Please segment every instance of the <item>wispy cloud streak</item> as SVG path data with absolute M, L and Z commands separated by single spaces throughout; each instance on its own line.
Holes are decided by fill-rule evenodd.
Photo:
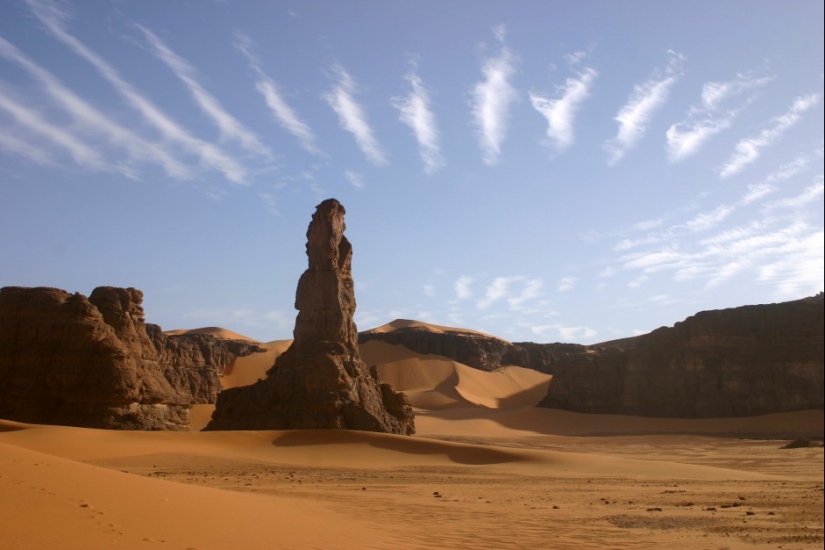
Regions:
M 95 52 L 89 48 L 66 30 L 67 16 L 56 4 L 47 0 L 25 0 L 32 12 L 51 35 L 71 49 L 76 54 L 91 64 L 129 104 L 139 112 L 146 121 L 154 127 L 168 140 L 179 145 L 189 152 L 198 156 L 204 164 L 223 173 L 229 181 L 239 184 L 246 184 L 247 170 L 219 148 L 192 135 L 172 120 L 159 108 L 129 83 L 124 80 L 116 69 Z
M 420 154 L 425 166 L 425 172 L 429 174 L 435 173 L 444 166 L 444 160 L 441 152 L 439 132 L 436 118 L 430 106 L 429 92 L 414 67 L 404 78 L 410 83 L 412 89 L 410 94 L 402 98 L 393 98 L 392 104 L 400 113 L 399 117 L 402 122 L 411 128 L 419 146 Z
M 355 101 L 356 83 L 343 66 L 337 64 L 331 67 L 337 81 L 331 90 L 322 96 L 339 118 L 340 127 L 353 135 L 360 150 L 373 165 L 380 166 L 388 163 L 386 154 L 374 136 L 363 108 Z
M 456 297 L 460 300 L 467 299 L 472 296 L 471 284 L 476 280 L 472 277 L 468 276 L 461 276 L 456 280 L 454 284 L 454 288 L 456 293 Z
M 762 87 L 771 81 L 771 77 L 756 78 L 751 76 L 740 74 L 735 80 L 726 82 L 708 82 L 704 84 L 701 96 L 701 103 L 690 108 L 685 119 L 671 126 L 666 133 L 667 142 L 666 147 L 669 159 L 673 164 L 682 161 L 696 153 L 714 136 L 731 127 L 734 120 L 739 114 L 756 96 L 755 90 Z M 744 102 L 733 108 L 722 110 L 722 105 L 746 92 L 752 92 Z
M 21 139 L 17 135 L 13 135 L 0 128 L 0 151 L 11 153 L 24 157 L 39 165 L 52 165 L 54 162 L 50 154 L 35 145 Z
M 249 152 L 268 157 L 272 157 L 272 152 L 259 139 L 255 133 L 247 128 L 239 121 L 225 110 L 219 101 L 196 80 L 197 71 L 190 63 L 168 47 L 164 41 L 149 29 L 140 25 L 136 25 L 152 48 L 152 53 L 170 68 L 177 78 L 182 81 L 191 94 L 197 105 L 218 127 L 223 138 L 233 139 L 239 142 Z
M 560 97 L 553 99 L 531 91 L 529 95 L 532 106 L 545 117 L 548 123 L 547 134 L 551 144 L 557 152 L 562 152 L 574 143 L 574 123 L 576 114 L 581 104 L 589 97 L 592 86 L 598 74 L 595 69 L 589 67 L 578 73 L 576 77 L 567 78 L 564 85 L 557 87 L 557 93 Z
M 168 175 L 177 179 L 187 179 L 191 177 L 191 171 L 187 166 L 172 155 L 160 144 L 149 142 L 113 121 L 69 89 L 56 77 L 9 42 L 0 37 L 0 55 L 19 65 L 43 86 L 44 90 L 58 104 L 84 129 L 94 134 L 101 134 L 114 145 L 125 149 L 131 161 L 156 163 L 162 166 Z M 121 172 L 130 177 L 134 174 L 131 167 L 121 167 Z
M 781 166 L 758 183 L 749 185 L 747 194 L 740 201 L 741 204 L 746 205 L 753 203 L 778 190 L 774 184 L 789 179 L 798 174 L 810 165 L 812 158 L 808 155 L 800 155 L 792 161 Z M 822 152 L 818 151 L 816 156 L 821 158 Z
M 543 281 L 537 278 L 531 279 L 518 275 L 520 276 L 496 277 L 493 281 L 486 289 L 484 297 L 476 303 L 478 309 L 487 309 L 497 302 L 504 300 L 509 304 L 509 310 L 516 311 L 521 310 L 525 303 L 535 299 L 540 296 L 543 286 Z M 513 290 L 515 285 L 520 285 L 520 290 Z
M 668 51 L 669 61 L 664 71 L 657 71 L 652 78 L 641 84 L 636 85 L 627 102 L 618 112 L 614 119 L 619 125 L 618 135 L 614 138 L 603 143 L 603 149 L 608 153 L 608 165 L 612 165 L 618 162 L 635 146 L 645 133 L 650 122 L 658 110 L 667 101 L 671 89 L 681 75 L 681 66 L 684 60 L 684 56 L 672 51 Z
M 757 160 L 761 154 L 762 150 L 780 139 L 785 132 L 800 121 L 804 113 L 818 104 L 820 100 L 820 94 L 810 94 L 796 98 L 790 109 L 784 114 L 770 120 L 770 126 L 764 129 L 753 137 L 742 139 L 736 144 L 734 152 L 725 164 L 720 170 L 720 177 L 725 178 L 738 174 L 747 166 Z
M 9 114 L 22 126 L 66 150 L 78 165 L 97 170 L 102 170 L 108 167 L 98 152 L 88 145 L 80 141 L 77 136 L 45 120 L 38 112 L 23 105 L 0 92 L 0 108 Z
M 259 94 L 263 97 L 266 104 L 280 126 L 294 136 L 305 150 L 316 155 L 322 154 L 316 143 L 316 138 L 312 129 L 285 100 L 281 94 L 277 84 L 263 69 L 259 59 L 254 52 L 252 42 L 245 34 L 238 32 L 236 36 L 235 46 L 246 58 L 250 66 L 257 76 L 255 87 Z
M 483 79 L 474 85 L 471 91 L 471 110 L 473 123 L 476 127 L 485 165 L 494 165 L 499 161 L 502 144 L 506 136 L 510 105 L 517 99 L 518 94 L 510 81 L 515 72 L 516 57 L 504 44 L 504 26 L 494 29 L 501 48 L 499 55 L 485 59 L 482 68 Z

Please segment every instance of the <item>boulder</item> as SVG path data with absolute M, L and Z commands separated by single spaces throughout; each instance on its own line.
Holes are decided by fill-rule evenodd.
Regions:
M 295 306 L 298 311 L 294 332 L 294 340 L 289 349 L 278 358 L 265 379 L 249 386 L 227 390 L 220 394 L 208 430 L 317 429 L 340 428 L 402 434 L 414 434 L 413 412 L 408 399 L 374 377 L 359 356 L 357 328 L 353 320 L 356 304 L 351 270 L 352 246 L 344 235 L 344 208 L 337 200 L 329 199 L 318 205 L 308 229 L 306 250 L 309 265 L 298 281 Z

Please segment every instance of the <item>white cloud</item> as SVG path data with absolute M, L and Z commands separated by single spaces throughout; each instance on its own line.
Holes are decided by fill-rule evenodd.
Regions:
M 574 126 L 575 116 L 582 102 L 590 96 L 590 90 L 597 76 L 597 71 L 591 68 L 586 68 L 574 78 L 567 78 L 564 85 L 557 87 L 558 98 L 552 99 L 530 91 L 529 95 L 532 106 L 547 119 L 548 124 L 547 135 L 553 147 L 560 153 L 574 143 Z
M 189 62 L 181 57 L 165 44 L 163 40 L 147 28 L 140 25 L 135 26 L 142 31 L 152 49 L 152 53 L 170 68 L 177 78 L 181 80 L 189 91 L 198 106 L 218 127 L 222 137 L 236 140 L 249 152 L 271 158 L 272 152 L 259 139 L 255 133 L 247 128 L 239 121 L 225 110 L 219 101 L 202 86 L 196 79 L 197 71 Z
M 429 92 L 416 72 L 413 70 L 404 77 L 410 84 L 413 89 L 408 96 L 401 98 L 392 98 L 392 105 L 400 111 L 400 120 L 411 128 L 419 146 L 420 154 L 425 166 L 425 172 L 429 174 L 436 172 L 444 166 L 444 160 L 441 153 L 439 132 L 436 118 L 430 106 Z
M 365 185 L 362 174 L 352 171 L 345 171 L 345 179 L 354 187 L 358 189 L 364 189 Z
M 676 52 L 668 51 L 669 62 L 662 75 L 659 70 L 652 78 L 641 84 L 636 85 L 627 102 L 618 112 L 614 119 L 618 122 L 619 126 L 618 134 L 614 139 L 606 141 L 602 146 L 608 155 L 608 164 L 613 165 L 619 161 L 635 146 L 645 133 L 650 122 L 658 109 L 667 101 L 670 90 L 681 75 L 681 67 L 684 57 Z
M 560 335 L 565 341 L 578 340 L 589 340 L 598 334 L 597 330 L 584 326 L 562 326 L 557 328 Z
M 477 307 L 480 309 L 485 309 L 491 306 L 492 304 L 505 298 L 509 295 L 509 287 L 511 283 L 518 279 L 518 277 L 497 277 L 486 289 L 484 298 L 478 302 Z
M 640 275 L 629 282 L 627 286 L 631 288 L 638 288 L 642 286 L 645 282 L 649 280 L 649 276 L 644 275 Z
M 141 114 L 144 119 L 161 133 L 165 139 L 182 147 L 189 152 L 198 156 L 204 164 L 218 170 L 230 181 L 237 184 L 246 184 L 247 170 L 218 147 L 193 136 L 172 120 L 153 103 L 122 78 L 116 69 L 95 52 L 66 31 L 67 16 L 56 4 L 47 0 L 26 0 L 31 11 L 51 34 L 75 53 L 91 64 L 99 73 L 134 108 Z
M 316 155 L 322 154 L 316 143 L 316 137 L 310 126 L 302 120 L 295 110 L 286 102 L 280 93 L 276 82 L 265 73 L 259 60 L 253 51 L 253 46 L 251 41 L 245 34 L 238 32 L 236 36 L 235 46 L 246 58 L 250 66 L 257 76 L 255 87 L 258 92 L 263 98 L 270 111 L 280 126 L 297 138 L 304 150 Z
M 638 275 L 627 285 L 636 289 L 650 279 L 653 273 L 672 271 L 674 281 L 706 280 L 706 288 L 715 287 L 735 277 L 749 277 L 773 284 L 776 296 L 783 297 L 815 292 L 823 285 L 821 229 L 810 225 L 801 218 L 814 200 L 820 200 L 823 193 L 822 181 L 818 181 L 798 196 L 790 199 L 783 205 L 794 210 L 792 214 L 782 217 L 761 216 L 748 224 L 727 229 L 699 241 L 683 238 L 691 233 L 677 234 L 669 240 L 669 248 L 645 250 L 618 258 L 624 268 L 639 271 Z
M 742 139 L 736 144 L 734 152 L 725 164 L 720 170 L 720 177 L 726 178 L 737 174 L 742 171 L 745 167 L 758 159 L 762 150 L 780 139 L 785 132 L 800 121 L 804 113 L 819 103 L 820 97 L 818 93 L 797 97 L 790 109 L 783 115 L 773 118 L 770 122 L 771 126 L 763 130 L 753 137 Z
M 698 215 L 686 223 L 687 228 L 694 232 L 699 232 L 707 230 L 715 226 L 729 216 L 735 209 L 735 207 L 726 205 L 721 205 L 710 212 L 703 213 Z
M 67 151 L 78 165 L 97 170 L 103 170 L 108 168 L 102 157 L 94 148 L 84 143 L 75 135 L 47 121 L 36 111 L 25 106 L 6 96 L 0 90 L 0 108 L 8 113 L 22 126 Z
M 740 204 L 747 205 L 757 201 L 779 190 L 773 184 L 789 179 L 800 173 L 810 165 L 812 158 L 808 155 L 799 155 L 792 161 L 782 165 L 775 171 L 771 173 L 762 181 L 758 183 L 748 185 L 748 191 L 744 197 L 740 200 Z M 815 156 L 822 157 L 822 151 L 817 151 Z
M 227 327 L 241 326 L 248 327 L 265 327 L 277 329 L 286 329 L 293 325 L 294 319 L 289 315 L 277 310 L 263 311 L 248 307 L 232 308 L 196 309 L 186 312 L 182 316 L 187 319 L 191 319 L 201 323 L 207 323 L 211 325 Z
M 721 105 L 731 98 L 738 96 L 745 92 L 760 88 L 772 80 L 770 77 L 757 78 L 740 73 L 735 80 L 727 82 L 709 82 L 704 85 L 701 96 L 701 104 L 690 108 L 684 121 L 671 125 L 666 134 L 668 155 L 671 162 L 679 162 L 698 152 L 705 143 L 715 135 L 731 127 L 734 120 L 745 106 L 756 97 L 752 93 L 745 102 L 737 107 L 720 112 Z
M 506 301 L 511 311 L 518 311 L 523 310 L 525 303 L 533 301 L 540 296 L 543 288 L 543 280 L 536 278 L 530 279 L 524 276 L 496 277 L 490 285 L 486 289 L 484 298 L 478 301 L 477 305 L 478 309 L 486 309 L 497 302 Z
M 476 127 L 485 164 L 494 165 L 498 162 L 501 152 L 501 146 L 506 136 L 510 106 L 519 96 L 510 81 L 515 72 L 515 56 L 504 44 L 504 27 L 498 27 L 494 31 L 501 45 L 501 53 L 497 56 L 487 58 L 484 62 L 482 68 L 484 79 L 475 84 L 471 90 L 471 110 L 474 124 Z
M 19 138 L 19 136 L 6 133 L 1 127 L 0 130 L 0 150 L 22 156 L 39 165 L 52 165 L 54 162 L 50 154 L 44 150 L 34 145 Z
M 825 273 L 825 258 L 822 251 L 825 246 L 825 234 L 821 230 L 812 233 L 800 239 L 786 243 L 781 255 L 777 255 L 773 261 L 762 266 L 759 271 L 759 280 L 775 284 L 775 294 L 781 298 L 794 298 L 813 294 L 823 291 L 823 273 Z
M 583 51 L 577 51 L 572 53 L 564 55 L 564 58 L 567 63 L 572 66 L 577 64 L 584 60 L 588 56 L 587 52 Z
M 432 284 L 425 284 L 423 287 L 423 292 L 425 296 L 432 297 L 436 296 L 436 290 L 434 285 Z
M 764 182 L 748 185 L 748 193 L 742 198 L 741 202 L 746 205 L 757 201 L 772 193 L 776 192 L 777 188 L 769 183 Z
M 607 278 L 614 276 L 616 274 L 616 270 L 614 267 L 610 266 L 602 270 L 599 274 L 600 277 Z
M 341 64 L 335 64 L 332 69 L 337 81 L 331 90 L 321 96 L 329 105 L 338 116 L 341 128 L 351 133 L 354 137 L 359 148 L 370 162 L 377 166 L 384 165 L 388 162 L 385 153 L 373 134 L 365 113 L 360 105 L 355 101 L 356 86 L 355 82 Z
M 756 78 L 744 73 L 739 73 L 736 80 L 725 82 L 709 82 L 703 85 L 701 97 L 702 101 L 702 105 L 705 109 L 712 110 L 718 109 L 723 102 L 729 98 L 740 95 L 744 92 L 760 88 L 774 79 L 771 77 L 764 77 Z
M 685 121 L 672 125 L 666 132 L 668 156 L 671 162 L 679 162 L 698 152 L 705 142 L 715 135 L 731 127 L 735 115 L 727 114 L 722 117 L 712 118 L 708 117 L 697 121 Z
M 161 165 L 168 175 L 177 179 L 187 179 L 192 176 L 191 171 L 184 163 L 174 157 L 162 144 L 150 142 L 138 136 L 131 131 L 111 120 L 65 86 L 58 78 L 38 64 L 12 44 L 0 37 L 0 54 L 20 66 L 31 76 L 42 84 L 45 92 L 71 116 L 79 130 L 97 135 L 101 135 L 113 145 L 125 149 L 131 161 L 152 162 Z M 132 167 L 123 167 L 120 171 L 131 178 L 133 172 Z
M 823 176 L 819 175 L 814 184 L 808 187 L 800 194 L 796 196 L 772 202 L 765 207 L 769 210 L 776 209 L 792 209 L 796 210 L 801 209 L 813 202 L 818 201 L 825 191 L 825 186 L 823 183 Z
M 263 201 L 268 212 L 271 214 L 276 216 L 280 214 L 278 207 L 277 197 L 273 194 L 264 192 L 259 194 L 259 196 Z
M 567 292 L 573 289 L 577 280 L 575 277 L 564 277 L 559 280 L 556 290 L 557 292 L 562 293 Z
M 459 300 L 468 299 L 472 297 L 472 293 L 471 286 L 475 279 L 469 276 L 461 276 L 454 284 L 456 295 Z
M 638 222 L 631 227 L 635 230 L 644 231 L 654 229 L 661 226 L 665 220 L 664 216 L 656 219 L 647 220 L 640 222 Z
M 516 296 L 511 296 L 508 300 L 511 310 L 520 310 L 525 303 L 534 300 L 542 294 L 543 282 L 541 279 L 531 279 L 526 281 L 520 293 Z

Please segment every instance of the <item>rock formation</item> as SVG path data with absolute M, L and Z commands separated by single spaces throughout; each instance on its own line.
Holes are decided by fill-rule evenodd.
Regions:
M 227 390 L 219 395 L 215 411 L 207 430 L 306 429 L 341 428 L 403 434 L 414 434 L 413 412 L 406 396 L 379 382 L 376 371 L 370 372 L 359 356 L 357 330 L 353 317 L 356 306 L 351 268 L 352 247 L 344 235 L 344 208 L 337 200 L 329 199 L 318 205 L 308 229 L 306 249 L 309 265 L 298 282 L 295 306 L 298 311 L 294 333 L 294 341 L 288 350 L 278 358 L 265 379 L 249 386 Z
M 807 409 L 823 409 L 823 356 L 825 352 L 823 329 L 823 298 L 819 297 L 777 304 L 747 306 L 723 310 L 701 312 L 671 327 L 663 327 L 645 335 L 622 341 L 617 346 L 598 349 L 594 356 L 580 358 L 556 376 L 540 406 L 587 412 L 607 412 L 623 414 L 670 417 L 716 417 L 747 416 Z
M 190 404 L 215 402 L 220 387 L 218 376 L 235 357 L 227 344 L 204 334 L 168 337 L 155 325 L 146 325 L 142 305 L 143 294 L 138 290 L 109 287 L 97 287 L 89 297 L 52 288 L 7 287 L 0 290 L 0 418 L 26 422 L 120 429 L 179 429 L 187 425 Z M 239 353 L 265 350 L 250 348 Z
M 815 297 L 790 302 L 701 312 L 672 327 L 663 327 L 645 335 L 595 345 L 511 343 L 473 333 L 435 333 L 409 328 L 386 333 L 361 333 L 360 341 L 378 340 L 404 345 L 417 352 L 439 354 L 483 370 L 493 370 L 504 365 L 518 365 L 554 375 L 547 394 L 538 406 L 581 412 L 686 418 L 744 416 L 823 408 L 823 297 L 821 293 Z

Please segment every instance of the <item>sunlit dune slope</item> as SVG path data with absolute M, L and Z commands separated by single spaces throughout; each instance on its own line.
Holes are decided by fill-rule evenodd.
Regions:
M 213 336 L 220 339 L 237 340 L 246 341 L 254 343 L 261 343 L 254 339 L 227 329 L 219 327 L 201 327 L 203 328 L 189 329 L 176 329 L 163 332 L 171 336 L 185 334 L 205 334 Z
M 484 372 L 442 357 L 415 353 L 403 346 L 397 346 L 378 341 L 371 341 L 360 346 L 362 357 L 367 364 L 377 366 L 381 381 L 391 384 L 395 390 L 403 391 L 417 408 L 433 410 L 456 407 L 478 406 L 490 408 L 511 408 L 535 405 L 543 398 L 552 377 L 532 370 L 519 367 L 505 367 L 494 372 Z
M 51 548 L 66 550 L 109 550 L 113 548 L 143 548 L 158 547 L 206 550 L 236 548 L 269 550 L 277 540 L 277 548 L 362 548 L 371 540 L 386 540 L 386 536 L 367 523 L 339 514 L 330 506 L 311 501 L 223 490 L 152 479 L 73 461 L 56 455 L 56 446 L 40 452 L 25 448 L 25 441 L 4 442 L 7 433 L 0 433 L 0 513 L 3 520 L 1 547 L 10 549 Z M 94 453 L 96 445 L 120 445 L 121 441 L 107 441 L 106 436 L 117 432 L 101 432 L 102 438 L 95 436 L 96 431 L 77 431 L 68 427 L 67 437 L 77 438 L 72 447 L 85 447 Z M 146 453 L 164 451 L 164 442 L 149 443 Z M 61 440 L 61 427 L 50 434 Z M 186 455 L 179 455 L 177 460 L 186 461 Z M 120 433 L 129 437 L 136 433 Z
M 401 329 L 413 328 L 435 333 L 460 333 L 477 334 L 492 338 L 502 339 L 482 332 L 468 329 L 442 326 L 414 320 L 401 319 L 397 319 L 391 322 L 369 330 L 363 331 L 369 333 L 386 333 Z
M 209 460 L 229 460 L 316 467 L 392 469 L 422 466 L 457 466 L 484 465 L 527 475 L 606 476 L 626 475 L 654 479 L 683 478 L 688 479 L 762 479 L 762 475 L 728 469 L 562 452 L 467 444 L 387 434 L 340 430 L 194 432 L 134 432 L 97 430 L 67 427 L 29 425 L 1 421 L 0 444 L 7 444 L 78 461 L 113 466 L 169 463 L 177 467 Z

